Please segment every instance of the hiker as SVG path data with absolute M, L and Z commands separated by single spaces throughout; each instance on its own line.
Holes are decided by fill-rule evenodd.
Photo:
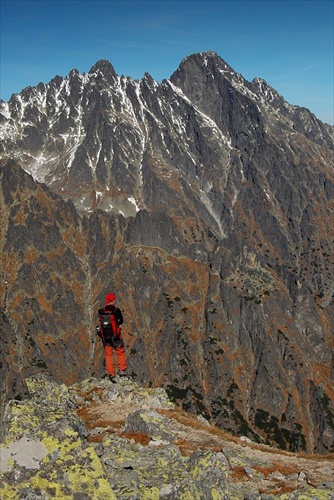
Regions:
M 123 318 L 121 310 L 114 305 L 116 299 L 116 295 L 112 293 L 108 293 L 105 300 L 106 304 L 105 307 L 98 310 L 98 325 L 96 329 L 100 338 L 102 338 L 104 349 L 106 370 L 110 380 L 115 383 L 115 369 L 113 361 L 113 349 L 115 350 L 118 368 L 118 375 L 122 377 L 127 375 L 126 371 L 127 365 L 125 355 L 124 342 L 122 338 L 120 325 L 123 325 Z

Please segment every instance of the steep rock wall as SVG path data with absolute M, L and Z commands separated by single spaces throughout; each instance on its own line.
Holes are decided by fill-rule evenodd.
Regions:
M 115 290 L 125 317 L 124 335 L 126 343 L 130 370 L 140 382 L 164 387 L 186 410 L 199 413 L 228 430 L 292 450 L 305 449 L 325 453 L 333 449 L 333 420 L 332 307 L 308 292 L 306 288 L 286 280 L 283 265 L 274 267 L 263 255 L 253 253 L 232 236 L 212 252 L 201 243 L 187 243 L 172 219 L 165 214 L 138 213 L 136 217 L 127 219 L 98 211 L 88 217 L 80 217 L 70 202 L 65 202 L 46 187 L 35 182 L 11 161 L 1 168 L 2 230 L 2 348 L 3 398 L 22 397 L 24 390 L 23 379 L 42 369 L 60 382 L 71 383 L 91 375 L 103 376 L 102 347 L 95 336 L 96 312 L 107 291 Z

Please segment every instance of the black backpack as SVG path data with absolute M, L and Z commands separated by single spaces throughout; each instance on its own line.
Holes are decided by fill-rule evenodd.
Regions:
M 99 333 L 98 331 L 99 336 L 107 341 L 111 340 L 116 336 L 120 334 L 119 322 L 117 316 L 117 307 L 110 305 L 108 305 L 98 311 L 99 315 Z

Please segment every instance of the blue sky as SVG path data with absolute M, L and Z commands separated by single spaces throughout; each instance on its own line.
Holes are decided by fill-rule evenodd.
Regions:
M 333 124 L 333 0 L 264 0 L 260 1 L 188 0 L 83 1 L 79 0 L 35 1 L 1 0 L 1 99 L 8 101 L 12 93 L 17 93 L 27 86 L 35 86 L 40 82 L 47 83 L 56 75 L 66 77 L 72 68 L 86 73 L 99 59 L 109 59 L 117 74 L 139 79 L 148 71 L 157 82 L 170 77 L 185 57 L 197 52 L 213 50 L 236 71 L 249 81 L 256 77 L 262 77 L 290 103 L 308 108 L 322 121 Z

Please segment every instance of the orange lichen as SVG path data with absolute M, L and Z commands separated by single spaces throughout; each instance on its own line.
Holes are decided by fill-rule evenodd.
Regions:
M 42 310 L 43 310 L 49 314 L 53 313 L 52 312 L 52 305 L 46 298 L 44 294 L 40 293 L 36 298 Z
M 125 437 L 129 440 L 132 440 L 139 444 L 146 446 L 150 441 L 151 440 L 149 436 L 147 434 L 143 433 L 137 433 L 133 432 L 129 433 L 122 432 L 120 435 L 121 437 Z
M 24 257 L 25 263 L 30 264 L 36 261 L 38 258 L 40 254 L 36 249 L 35 247 L 31 247 L 25 251 L 25 253 Z
M 21 208 L 17 213 L 13 219 L 14 224 L 17 225 L 21 225 L 25 224 L 28 214 L 23 212 L 23 211 Z

